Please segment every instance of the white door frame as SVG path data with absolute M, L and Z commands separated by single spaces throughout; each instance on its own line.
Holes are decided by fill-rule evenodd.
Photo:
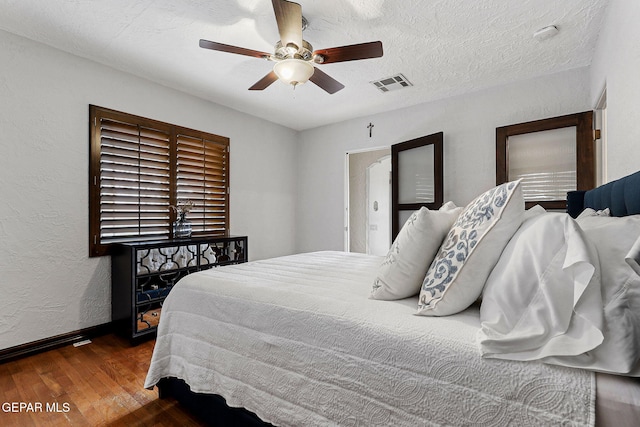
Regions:
M 598 179 L 596 185 L 600 186 L 601 185 L 609 182 L 608 176 L 607 159 L 607 90 L 605 85 L 595 106 L 595 128 L 600 130 L 600 139 L 596 140 L 596 147 L 597 177 Z
M 382 165 L 384 161 L 388 160 L 389 164 L 389 168 L 385 171 L 388 182 L 388 186 L 387 190 L 388 194 L 388 218 L 388 237 L 390 240 L 391 234 L 391 164 L 390 166 L 391 158 L 390 152 L 389 154 L 380 158 L 369 166 L 366 171 L 366 184 L 365 197 L 367 209 L 365 210 L 366 214 L 365 225 L 366 223 L 365 239 L 365 246 L 368 254 L 370 254 L 370 243 L 371 245 L 370 236 L 371 227 L 370 218 L 371 213 L 369 209 L 371 204 L 370 193 L 371 188 L 370 185 L 370 173 L 373 167 L 377 165 Z M 391 242 L 388 240 L 388 245 L 385 251 L 391 246 Z

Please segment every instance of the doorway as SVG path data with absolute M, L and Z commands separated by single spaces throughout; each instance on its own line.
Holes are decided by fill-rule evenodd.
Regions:
M 389 148 L 365 150 L 364 151 L 348 152 L 346 162 L 346 180 L 345 245 L 346 251 L 364 253 L 376 255 L 386 255 L 391 244 L 391 207 L 390 196 L 391 189 L 390 182 L 391 164 Z
M 387 155 L 374 163 L 367 168 L 366 179 L 366 222 L 365 226 L 366 238 L 366 253 L 374 255 L 386 255 L 391 245 L 391 228 L 390 213 L 391 205 L 390 201 L 391 193 L 391 156 Z

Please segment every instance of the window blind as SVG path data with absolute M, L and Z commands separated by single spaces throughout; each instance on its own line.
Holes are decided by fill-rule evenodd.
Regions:
M 435 199 L 435 173 L 432 166 L 435 156 L 435 149 L 434 145 L 430 144 L 408 150 L 398 152 L 398 177 L 399 203 L 434 203 Z
M 101 118 L 100 125 L 100 240 L 103 244 L 136 240 L 141 238 L 156 239 L 170 237 L 167 225 L 169 221 L 170 181 L 170 136 L 167 131 L 146 128 L 133 124 L 119 122 L 106 118 Z
M 509 160 L 509 180 L 522 179 L 522 187 L 525 201 L 564 200 L 568 191 L 576 190 L 577 185 L 576 160 L 576 127 L 570 127 L 512 136 L 508 138 Z
M 219 235 L 226 233 L 226 227 L 228 191 L 228 159 L 227 144 L 182 134 L 178 134 L 177 139 L 177 199 L 179 204 L 191 200 L 195 205 L 188 215 L 194 234 Z
M 195 205 L 187 217 L 193 224 L 193 235 L 223 235 L 228 232 L 229 144 L 228 138 L 176 126 L 91 105 L 90 112 L 92 127 L 90 146 L 90 256 L 108 255 L 111 243 L 168 239 L 172 237 L 172 224 L 177 215 L 170 207 L 191 200 Z

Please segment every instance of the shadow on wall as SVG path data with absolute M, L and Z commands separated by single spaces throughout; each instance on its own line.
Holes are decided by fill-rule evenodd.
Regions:
M 81 306 L 79 311 L 78 328 L 80 329 L 107 323 L 111 321 L 111 257 L 107 256 L 97 257 L 97 263 L 80 302 Z

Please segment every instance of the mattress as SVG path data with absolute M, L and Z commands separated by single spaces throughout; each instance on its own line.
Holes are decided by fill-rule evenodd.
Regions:
M 163 377 L 174 377 L 185 380 L 193 392 L 218 394 L 224 397 L 229 405 L 249 409 L 265 421 L 281 426 L 364 425 L 436 425 L 529 426 L 559 425 L 592 426 L 595 420 L 595 375 L 587 371 L 532 362 L 519 362 L 481 358 L 474 338 L 480 324 L 478 306 L 473 306 L 461 313 L 443 318 L 415 316 L 417 297 L 392 302 L 367 299 L 381 257 L 339 252 L 318 252 L 277 258 L 199 272 L 185 277 L 174 288 L 164 303 L 155 349 L 144 387 L 151 388 Z
M 596 382 L 597 386 L 596 401 L 596 427 L 635 427 L 640 426 L 640 379 L 638 378 L 600 373 L 596 373 Z

